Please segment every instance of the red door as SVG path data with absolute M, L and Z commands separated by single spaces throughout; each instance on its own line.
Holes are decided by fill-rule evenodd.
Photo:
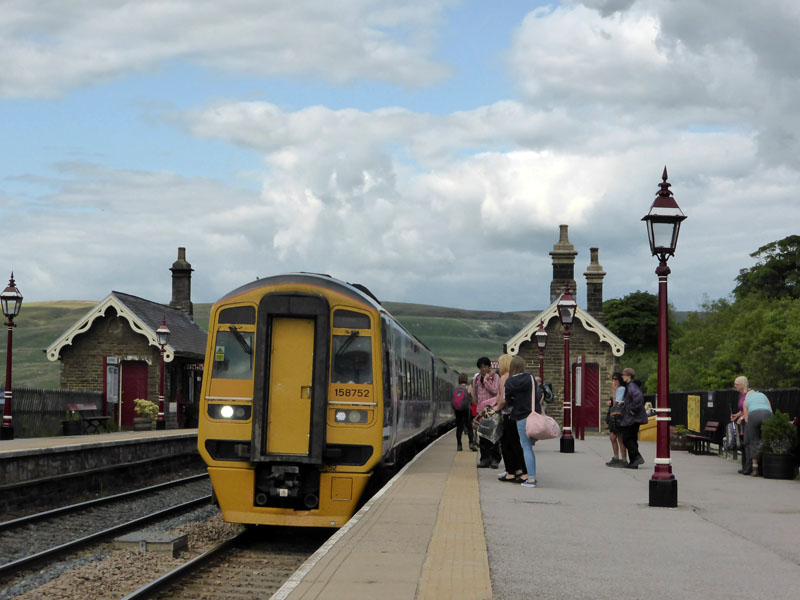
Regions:
M 140 398 L 147 399 L 147 383 L 148 365 L 144 362 L 123 362 L 121 370 L 122 390 L 121 396 L 122 416 L 121 426 L 133 426 L 133 418 L 137 416 L 134 410 L 134 400 Z
M 585 363 L 585 356 L 581 355 L 576 363 L 572 365 L 572 386 L 575 410 L 573 422 L 576 437 L 583 439 L 582 435 L 585 428 L 598 429 L 600 421 L 599 374 L 599 365 L 595 363 Z

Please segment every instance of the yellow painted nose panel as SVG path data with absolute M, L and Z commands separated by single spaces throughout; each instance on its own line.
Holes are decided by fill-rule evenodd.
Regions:
M 314 339 L 314 321 L 310 319 L 286 318 L 274 318 L 272 328 L 272 345 L 270 357 L 270 374 L 268 404 L 268 420 L 266 436 L 268 453 L 307 455 L 309 450 L 311 402 L 310 392 L 313 373 Z

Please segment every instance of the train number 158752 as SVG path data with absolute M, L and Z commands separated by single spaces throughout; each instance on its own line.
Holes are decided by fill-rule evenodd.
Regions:
M 358 398 L 370 398 L 370 390 L 365 388 L 336 387 L 333 391 L 335 397 Z

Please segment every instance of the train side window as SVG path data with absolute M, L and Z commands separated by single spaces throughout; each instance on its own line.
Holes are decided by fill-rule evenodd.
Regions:
M 212 377 L 222 379 L 252 379 L 253 332 L 241 331 L 235 326 L 231 325 L 228 330 L 218 330 L 215 339 Z
M 346 335 L 333 335 L 332 354 L 333 353 L 331 383 L 369 384 L 373 382 L 372 375 L 371 344 L 372 338 L 368 336 L 359 336 L 356 331 Z M 335 311 L 338 312 L 350 312 L 348 311 Z

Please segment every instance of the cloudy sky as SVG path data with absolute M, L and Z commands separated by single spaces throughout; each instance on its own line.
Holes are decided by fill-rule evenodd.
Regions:
M 466 0 L 212 1 L 162 0 L 0 0 L 0 273 L 13 271 L 26 301 L 102 299 L 113 289 L 164 302 L 171 298 L 169 267 L 183 245 L 194 268 L 193 301 L 210 302 L 254 278 L 295 270 L 322 272 L 367 285 L 381 299 L 503 311 L 542 308 L 549 304 L 550 252 L 563 222 L 578 252 L 576 271 L 581 306 L 590 247 L 599 246 L 607 299 L 638 290 L 657 291 L 643 222 L 666 164 L 676 199 L 686 215 L 670 279 L 670 299 L 681 311 L 729 294 L 739 269 L 754 264 L 749 254 L 763 244 L 797 233 L 800 180 L 800 48 L 800 3 L 794 0 L 755 3 L 748 0 L 599 0 L 544 2 Z

